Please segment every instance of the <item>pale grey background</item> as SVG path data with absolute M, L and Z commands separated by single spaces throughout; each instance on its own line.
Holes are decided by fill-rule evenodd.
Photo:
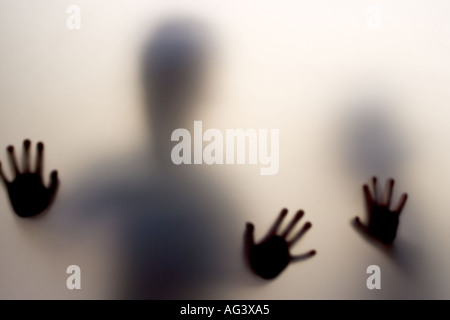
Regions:
M 87 1 L 11 1 L 1 0 L 0 5 L 0 159 L 5 163 L 8 144 L 19 146 L 24 138 L 46 143 L 46 175 L 54 168 L 59 170 L 62 184 L 55 204 L 49 213 L 36 221 L 22 220 L 13 215 L 4 189 L 0 194 L 0 298 L 49 298 L 66 299 L 119 297 L 122 278 L 120 262 L 123 254 L 123 240 L 116 231 L 117 223 L 104 212 L 101 219 L 72 226 L 58 216 L 71 217 L 90 215 L 75 208 L 80 191 L 90 186 L 92 175 L 100 165 L 106 176 L 118 174 L 106 164 L 137 161 L 142 148 L 151 148 L 139 79 L 139 49 L 145 39 L 160 23 L 173 16 L 188 16 L 208 25 L 215 38 L 216 53 L 206 97 L 200 102 L 201 118 L 189 120 L 202 120 L 204 128 L 280 128 L 280 170 L 276 176 L 259 176 L 259 166 L 183 167 L 187 171 L 198 170 L 199 174 L 221 182 L 234 209 L 227 218 L 234 227 L 229 234 L 236 278 L 246 280 L 212 288 L 205 298 L 244 299 L 450 298 L 448 246 L 450 164 L 449 93 L 450 77 L 450 4 L 445 1 L 169 1 Z M 291 266 L 276 280 L 265 283 L 252 278 L 241 263 L 241 242 L 245 220 L 256 224 L 256 238 L 262 237 L 282 207 L 305 210 L 314 227 L 293 249 L 299 253 L 315 248 L 319 253 L 315 258 Z M 373 174 L 396 177 L 396 200 L 403 190 L 411 195 L 402 217 L 397 243 L 401 258 L 391 259 L 376 247 L 362 239 L 349 223 L 356 214 L 365 217 L 361 186 Z M 82 291 L 70 291 L 65 288 L 66 267 L 77 263 L 82 269 Z M 380 265 L 382 272 L 382 290 L 367 291 L 365 269 L 372 264 Z M 79 5 L 82 13 L 81 30 L 71 31 L 66 28 L 66 8 L 71 4 Z M 381 28 L 373 31 L 366 26 L 368 5 L 378 5 L 381 9 Z M 118 178 L 132 175 L 130 167 L 124 164 Z M 376 97 L 377 103 L 365 103 L 367 97 Z M 373 125 L 373 114 L 381 117 Z

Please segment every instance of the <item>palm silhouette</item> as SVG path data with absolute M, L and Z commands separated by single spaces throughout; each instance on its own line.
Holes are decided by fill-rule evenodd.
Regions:
M 291 240 L 286 240 L 289 234 L 305 213 L 300 209 L 281 235 L 276 234 L 283 220 L 288 213 L 288 209 L 283 209 L 272 227 L 264 238 L 259 244 L 254 244 L 254 225 L 251 223 L 247 223 L 244 239 L 245 243 L 245 252 L 247 261 L 251 269 L 258 275 L 265 279 L 272 279 L 279 275 L 288 265 L 289 263 L 299 261 L 311 257 L 317 253 L 314 249 L 302 255 L 292 256 L 288 250 L 313 226 L 310 222 L 305 223 L 303 226 Z
M 362 223 L 358 216 L 354 220 L 355 224 L 359 229 L 360 231 L 364 232 L 388 245 L 392 244 L 396 236 L 399 223 L 399 218 L 408 197 L 406 193 L 402 195 L 398 205 L 395 209 L 391 210 L 390 208 L 394 184 L 393 178 L 388 180 L 386 189 L 387 189 L 385 200 L 377 193 L 377 178 L 373 177 L 372 181 L 373 185 L 373 195 L 370 191 L 368 185 L 364 185 L 363 189 L 369 221 L 367 226 Z
M 43 165 L 43 155 L 44 145 L 41 141 L 37 145 L 37 150 L 36 165 L 33 172 L 30 168 L 30 148 L 31 144 L 30 140 L 25 140 L 23 144 L 23 164 L 22 173 L 19 169 L 15 154 L 14 147 L 10 145 L 7 149 L 10 161 L 13 169 L 14 177 L 12 181 L 8 180 L 4 174 L 0 161 L 0 177 L 7 189 L 12 207 L 19 217 L 29 217 L 37 215 L 47 209 L 51 204 L 56 194 L 59 183 L 58 178 L 57 171 L 52 171 L 50 178 L 50 183 L 48 187 L 44 185 L 42 177 Z

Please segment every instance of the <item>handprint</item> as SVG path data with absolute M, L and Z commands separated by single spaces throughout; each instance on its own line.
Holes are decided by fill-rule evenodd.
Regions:
M 30 140 L 25 140 L 23 144 L 23 165 L 22 172 L 20 172 L 15 154 L 14 147 L 10 145 L 7 149 L 9 157 L 14 173 L 14 177 L 13 181 L 9 181 L 5 176 L 0 161 L 0 177 L 7 189 L 12 206 L 15 212 L 21 217 L 30 217 L 38 214 L 42 212 L 50 206 L 56 194 L 59 182 L 58 179 L 57 171 L 52 171 L 50 177 L 50 183 L 48 187 L 44 186 L 42 177 L 43 165 L 43 157 L 44 145 L 41 141 L 37 145 L 37 150 L 36 165 L 33 172 L 30 168 L 30 148 L 31 144 Z
M 363 188 L 367 209 L 368 217 L 369 221 L 367 226 L 362 223 L 358 217 L 354 218 L 355 225 L 362 231 L 379 240 L 388 245 L 392 244 L 395 238 L 399 222 L 399 217 L 405 205 L 408 196 L 405 192 L 401 197 L 400 201 L 396 209 L 392 210 L 390 208 L 394 184 L 394 179 L 389 179 L 387 183 L 387 190 L 384 201 L 377 191 L 377 178 L 374 176 L 372 180 L 373 184 L 373 194 L 371 194 L 368 185 L 364 185 Z
M 317 253 L 313 250 L 301 255 L 293 256 L 289 253 L 289 249 L 311 228 L 312 224 L 309 222 L 305 223 L 301 229 L 288 241 L 287 237 L 305 213 L 300 209 L 281 235 L 276 234 L 283 220 L 288 213 L 288 209 L 283 209 L 274 224 L 265 237 L 259 244 L 254 244 L 254 225 L 251 223 L 247 223 L 244 239 L 245 243 L 245 252 L 247 260 L 253 272 L 265 279 L 272 279 L 279 275 L 287 266 L 291 262 L 299 261 L 311 257 Z

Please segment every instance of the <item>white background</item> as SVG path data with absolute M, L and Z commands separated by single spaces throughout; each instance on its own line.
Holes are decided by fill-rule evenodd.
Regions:
M 216 53 L 207 97 L 199 102 L 201 112 L 185 123 L 192 130 L 192 120 L 202 120 L 204 128 L 280 128 L 280 169 L 276 176 L 259 176 L 259 166 L 201 166 L 195 169 L 221 182 L 235 210 L 226 217 L 236 227 L 229 233 L 232 250 L 240 253 L 245 221 L 252 221 L 256 227 L 255 235 L 259 240 L 283 207 L 293 212 L 303 208 L 314 227 L 292 250 L 297 254 L 316 248 L 318 254 L 314 258 L 288 267 L 277 279 L 266 283 L 254 278 L 239 264 L 241 275 L 251 280 L 234 283 L 204 298 L 247 299 L 307 299 L 450 298 L 448 245 L 450 166 L 449 93 L 450 77 L 450 5 L 445 1 L 183 1 L 1 1 L 0 5 L 0 158 L 8 174 L 6 147 L 11 144 L 19 148 L 24 138 L 46 143 L 46 178 L 52 169 L 58 169 L 62 183 L 56 202 L 50 211 L 40 219 L 26 220 L 14 216 L 5 191 L 0 193 L 0 298 L 50 298 L 65 299 L 118 297 L 122 280 L 120 270 L 122 240 L 113 227 L 117 222 L 104 213 L 102 220 L 71 227 L 57 216 L 81 214 L 70 209 L 79 192 L 90 183 L 89 176 L 99 165 L 108 173 L 108 163 L 131 157 L 152 145 L 142 99 L 139 75 L 139 49 L 145 39 L 160 23 L 173 16 L 189 16 L 205 24 L 214 36 Z M 396 249 L 399 253 L 392 257 L 360 236 L 349 223 L 355 215 L 365 217 L 361 187 L 375 173 L 383 180 L 391 176 L 396 179 L 396 199 L 405 191 L 410 196 L 401 218 Z M 66 267 L 72 264 L 80 265 L 82 272 L 82 290 L 72 292 L 66 288 Z M 382 289 L 370 291 L 365 286 L 367 265 L 378 264 L 382 272 Z M 68 30 L 66 9 L 71 3 L 81 7 L 81 30 Z M 380 29 L 367 27 L 369 5 L 377 5 L 381 11 Z M 381 104 L 360 104 L 367 96 L 380 98 Z M 388 120 L 370 127 L 372 113 Z M 362 136 L 362 143 L 355 148 L 354 141 Z

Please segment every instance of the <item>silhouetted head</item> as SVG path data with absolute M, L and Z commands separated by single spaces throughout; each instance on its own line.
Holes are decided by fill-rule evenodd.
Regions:
M 350 117 L 345 123 L 346 138 L 345 141 L 350 163 L 353 170 L 357 170 L 362 175 L 375 173 L 387 176 L 394 174 L 401 162 L 404 155 L 400 133 L 396 126 L 395 119 L 395 113 L 388 109 L 396 106 L 386 104 L 381 98 L 363 98 L 356 104 Z
M 154 123 L 178 123 L 180 119 L 184 119 L 193 112 L 198 97 L 203 87 L 205 71 L 209 53 L 210 45 L 209 36 L 206 29 L 197 22 L 184 19 L 178 19 L 165 22 L 159 26 L 145 47 L 144 58 L 144 88 L 146 92 L 147 106 Z

